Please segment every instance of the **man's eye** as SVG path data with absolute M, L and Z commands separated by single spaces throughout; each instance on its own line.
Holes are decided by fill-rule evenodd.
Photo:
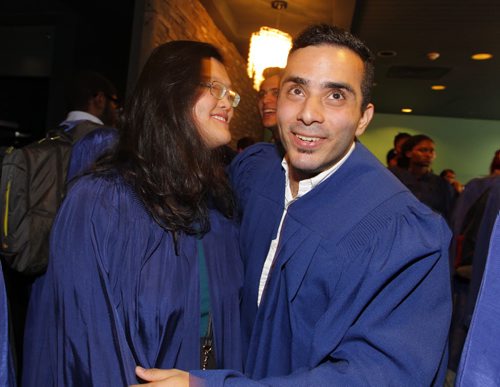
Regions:
M 289 94 L 296 96 L 299 96 L 303 94 L 302 89 L 298 87 L 292 87 L 291 89 L 290 87 Z
M 341 100 L 345 99 L 345 97 L 342 92 L 335 91 L 330 94 L 330 98 L 336 100 Z

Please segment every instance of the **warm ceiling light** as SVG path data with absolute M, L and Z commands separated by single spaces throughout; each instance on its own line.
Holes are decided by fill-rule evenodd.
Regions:
M 397 52 L 392 50 L 382 50 L 377 52 L 377 56 L 382 57 L 393 57 L 397 56 Z
M 492 58 L 493 56 L 492 54 L 488 53 L 478 53 L 473 55 L 470 57 L 474 60 L 487 60 Z
M 403 108 L 402 107 L 401 112 L 406 113 L 411 113 L 412 111 L 412 109 L 410 108 Z
M 431 52 L 427 53 L 427 58 L 432 61 L 436 60 L 440 57 L 440 53 L 438 52 Z
M 433 85 L 432 84 L 431 89 L 437 91 L 445 90 L 446 88 L 446 86 L 444 85 Z
M 253 79 L 253 83 L 254 89 L 258 90 L 263 79 L 262 72 L 269 67 L 285 67 L 289 51 L 292 46 L 292 39 L 289 34 L 279 30 L 267 27 L 261 27 L 259 31 L 252 34 L 249 52 L 247 70 L 248 76 Z

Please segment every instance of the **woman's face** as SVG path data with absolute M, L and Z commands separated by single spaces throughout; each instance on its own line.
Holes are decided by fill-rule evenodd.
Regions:
M 194 117 L 198 131 L 206 144 L 210 148 L 215 148 L 230 142 L 231 136 L 229 129 L 229 123 L 232 118 L 234 112 L 228 97 L 229 92 L 220 100 L 216 98 L 212 95 L 209 87 L 203 86 L 201 95 L 194 106 Z M 222 83 L 227 88 L 231 88 L 231 83 L 229 77 L 223 64 L 214 58 L 207 59 L 202 60 L 202 82 L 207 83 L 214 81 Z

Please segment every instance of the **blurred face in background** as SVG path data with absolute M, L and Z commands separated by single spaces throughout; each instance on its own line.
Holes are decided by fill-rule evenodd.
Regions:
M 423 140 L 417 144 L 409 151 L 406 154 L 410 161 L 410 166 L 425 167 L 430 167 L 436 156 L 435 147 L 434 143 L 429 140 Z
M 277 108 L 277 101 L 279 93 L 279 87 L 280 79 L 279 75 L 275 75 L 266 79 L 261 83 L 260 88 L 258 95 L 258 106 L 263 126 L 266 128 L 271 128 L 276 126 L 277 124 L 276 112 Z

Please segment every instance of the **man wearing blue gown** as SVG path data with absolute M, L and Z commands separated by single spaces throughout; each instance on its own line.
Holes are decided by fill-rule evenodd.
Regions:
M 244 373 L 225 370 L 190 372 L 210 386 L 442 386 L 446 369 L 447 337 L 451 314 L 451 302 L 447 250 L 451 235 L 443 218 L 417 200 L 356 138 L 363 133 L 373 116 L 374 107 L 370 102 L 370 89 L 373 82 L 373 57 L 364 44 L 350 34 L 331 26 L 319 25 L 307 28 L 294 42 L 281 83 L 278 105 L 278 120 L 281 139 L 286 150 L 285 158 L 280 158 L 273 144 L 258 144 L 249 148 L 234 160 L 231 167 L 232 182 L 241 208 L 240 248 L 245 262 L 245 281 L 242 305 L 243 344 L 245 360 Z M 147 381 L 161 380 L 162 387 L 189 381 L 189 374 L 175 370 L 146 370 L 139 368 L 136 373 Z

